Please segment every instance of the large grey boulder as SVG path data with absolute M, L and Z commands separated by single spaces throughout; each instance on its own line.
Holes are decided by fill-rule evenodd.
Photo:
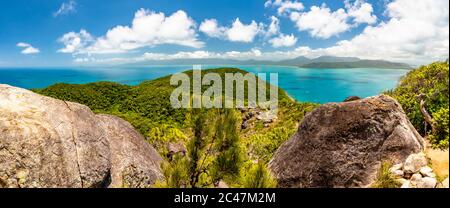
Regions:
M 389 161 L 395 164 L 403 162 L 411 154 L 423 150 L 423 139 L 410 123 L 398 102 L 389 96 L 381 95 L 351 102 L 325 104 L 306 115 L 295 134 L 277 150 L 269 165 L 271 170 L 276 178 L 280 187 L 366 187 L 371 185 L 375 180 L 381 165 L 382 161 Z
M 109 140 L 109 145 L 111 153 L 110 159 L 111 161 L 111 182 L 110 187 L 123 187 L 144 188 L 148 188 L 152 186 L 156 180 L 164 178 L 159 167 L 162 161 L 162 159 L 155 149 L 149 145 L 141 135 L 127 122 L 114 116 L 106 115 L 98 115 L 99 120 L 102 128 L 106 130 L 105 135 Z
M 162 176 L 159 165 L 161 158 L 156 153 L 128 123 L 112 116 L 96 115 L 86 106 L 75 103 L 63 101 L 39 95 L 27 90 L 0 84 L 0 187 L 108 187 L 111 183 L 115 185 L 120 183 L 117 175 L 130 166 L 134 165 L 144 172 L 146 177 L 152 178 L 144 182 L 149 183 Z

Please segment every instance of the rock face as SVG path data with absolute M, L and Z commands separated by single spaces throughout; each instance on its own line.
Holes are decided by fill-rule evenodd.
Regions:
M 362 99 L 361 98 L 357 96 L 350 96 L 346 98 L 343 102 L 349 102 L 354 101 Z
M 404 161 L 411 154 L 423 150 L 423 138 L 418 134 L 405 115 L 399 103 L 389 96 L 381 95 L 374 97 L 350 102 L 325 104 L 305 116 L 296 134 L 281 146 L 276 152 L 269 165 L 271 170 L 278 181 L 279 187 L 365 187 L 373 183 L 380 168 L 382 161 L 388 160 L 396 164 Z
M 405 172 L 406 173 L 411 174 L 419 172 L 421 168 L 427 165 L 427 160 L 425 154 L 421 153 L 419 154 L 411 154 L 406 160 L 403 169 Z
M 140 135 L 126 122 L 116 117 L 103 115 L 95 115 L 88 107 L 78 104 L 41 96 L 30 91 L 5 85 L 0 85 L 0 187 L 107 187 L 111 185 L 116 187 L 124 184 L 123 178 L 126 178 L 129 167 L 134 167 L 141 174 L 139 180 L 146 184 L 151 183 L 162 176 L 159 164 L 162 159 L 153 148 L 146 144 Z
M 435 188 L 437 184 L 437 180 L 434 178 L 429 177 L 425 177 L 425 178 L 420 179 L 422 180 L 417 181 L 417 188 Z
M 404 164 L 400 163 L 392 166 L 389 170 L 390 172 L 395 178 L 398 183 L 401 184 L 401 188 L 434 188 L 443 186 L 444 185 L 437 182 L 436 175 L 431 167 L 429 167 L 427 163 L 427 158 L 425 153 L 421 152 L 416 154 L 412 154 L 408 156 Z M 398 174 L 400 170 L 404 174 Z
M 105 135 L 108 139 L 111 153 L 110 157 L 111 163 L 111 182 L 110 187 L 122 187 L 145 188 L 151 187 L 155 181 L 163 178 L 160 168 L 160 166 L 162 159 L 155 149 L 149 145 L 141 135 L 127 122 L 114 116 L 108 115 L 96 115 L 105 131 L 106 129 Z

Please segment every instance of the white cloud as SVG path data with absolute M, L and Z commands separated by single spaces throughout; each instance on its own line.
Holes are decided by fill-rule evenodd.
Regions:
M 372 24 L 373 17 L 353 14 L 352 9 L 346 8 L 347 19 L 346 23 L 351 27 L 355 24 L 368 24 L 362 33 L 348 40 L 339 41 L 334 46 L 323 48 L 312 48 L 305 46 L 298 47 L 294 50 L 265 52 L 258 49 L 247 51 L 230 51 L 221 53 L 202 50 L 190 52 L 179 52 L 174 54 L 156 53 L 147 53 L 141 56 L 128 58 L 108 58 L 100 59 L 88 58 L 79 60 L 88 63 L 106 64 L 138 62 L 148 60 L 161 60 L 185 58 L 220 58 L 270 60 L 278 60 L 294 58 L 300 56 L 312 58 L 324 55 L 341 56 L 350 56 L 368 59 L 381 59 L 416 64 L 426 64 L 438 60 L 445 60 L 449 55 L 449 2 L 445 0 L 424 0 L 420 1 L 400 0 L 393 0 L 386 4 L 386 20 L 376 20 Z M 268 38 L 268 42 L 278 37 L 290 37 L 291 41 L 296 38 L 292 35 L 285 35 L 280 32 L 278 19 L 271 18 L 271 23 L 263 34 L 271 34 Z M 361 9 L 364 4 L 354 3 L 350 5 L 359 5 Z M 221 28 L 216 21 L 215 28 Z M 227 34 L 224 32 L 222 38 L 227 38 Z M 279 39 L 280 45 L 284 42 Z M 329 10 L 329 14 L 334 13 Z
M 76 5 L 77 5 L 75 1 L 71 0 L 72 1 L 62 3 L 59 9 L 55 12 L 53 14 L 54 17 L 57 17 L 61 15 L 67 15 L 65 14 L 75 13 L 76 11 Z
M 334 54 L 341 54 L 345 56 L 355 56 L 374 59 L 382 59 L 404 61 L 414 63 L 426 63 L 435 60 L 443 59 L 449 57 L 449 2 L 446 0 L 423 0 L 419 1 L 401 0 L 396 0 L 388 3 L 386 12 L 390 19 L 375 26 L 367 26 L 363 32 L 352 39 L 338 42 L 335 46 L 326 49 L 327 53 Z
M 279 33 L 280 32 L 279 19 L 277 17 L 273 16 L 271 16 L 271 22 L 269 26 L 267 31 L 266 32 L 266 36 L 269 37 L 273 35 L 275 35 Z
M 86 58 L 75 58 L 74 61 L 76 63 L 86 63 L 91 61 L 95 61 L 95 59 L 88 58 L 84 57 Z
M 22 42 L 18 42 L 16 46 L 20 48 L 23 48 L 21 52 L 23 54 L 35 54 L 40 53 L 40 50 L 39 49 L 34 47 L 30 44 Z
M 30 47 L 31 45 L 27 43 L 21 42 L 19 42 L 19 44 L 18 42 L 16 46 L 18 47 L 27 48 L 25 47 Z
M 368 25 L 362 33 L 349 40 L 338 41 L 334 46 L 323 48 L 318 48 L 314 49 L 303 46 L 290 51 L 263 52 L 262 57 L 267 57 L 270 59 L 284 59 L 293 58 L 299 56 L 306 56 L 312 58 L 324 55 L 357 57 L 367 59 L 381 59 L 385 60 L 403 62 L 411 64 L 427 64 L 434 61 L 447 59 L 449 56 L 449 2 L 445 0 L 424 0 L 420 1 L 400 0 L 393 0 L 386 5 L 386 13 L 388 20 L 379 22 L 377 25 Z
M 304 13 L 296 12 L 291 13 L 290 18 L 292 21 L 296 23 L 296 27 L 301 31 L 308 31 L 312 37 L 326 39 L 346 31 L 351 27 L 347 22 L 348 16 L 344 9 L 340 9 L 332 12 L 325 4 L 320 7 L 312 6 L 309 12 Z
M 40 53 L 40 50 L 37 48 L 32 47 L 28 47 L 24 49 L 24 51 L 23 49 L 21 53 L 24 54 L 35 54 Z
M 304 9 L 304 5 L 300 2 L 296 1 L 284 0 L 277 0 L 271 1 L 273 0 L 269 0 L 265 2 L 264 6 L 267 7 L 274 6 L 272 7 L 277 7 L 277 11 L 278 15 L 282 15 L 293 11 L 300 11 Z
M 347 10 L 348 15 L 353 18 L 353 22 L 357 24 L 365 23 L 369 24 L 373 24 L 377 22 L 377 17 L 371 13 L 373 13 L 373 8 L 371 4 L 367 3 L 362 0 L 356 0 L 352 5 L 349 0 L 345 0 L 345 6 Z
M 273 38 L 269 40 L 269 43 L 271 43 L 273 47 L 277 48 L 282 47 L 290 47 L 295 45 L 297 41 L 297 39 L 293 34 L 289 35 L 280 34 L 280 36 Z
M 229 51 L 221 53 L 216 52 L 204 51 L 203 50 L 188 52 L 183 51 L 172 54 L 160 53 L 144 53 L 142 56 L 125 58 L 105 58 L 99 59 L 91 57 L 79 58 L 74 59 L 74 62 L 81 64 L 115 64 L 134 63 L 146 61 L 159 61 L 164 60 L 187 59 L 203 59 L 207 58 L 226 59 L 244 60 L 253 59 L 263 59 L 264 54 L 258 48 L 254 48 L 248 51 Z
M 286 34 L 281 33 L 280 29 L 279 20 L 276 16 L 271 16 L 271 22 L 267 29 L 266 33 L 265 31 L 265 37 L 267 38 L 271 38 L 267 41 L 275 48 L 284 47 L 290 47 L 295 45 L 297 41 L 297 39 L 293 34 L 289 35 L 284 35 Z
M 165 44 L 181 45 L 196 48 L 201 48 L 205 44 L 197 39 L 196 24 L 184 11 L 180 10 L 167 17 L 164 13 L 158 13 L 140 8 L 136 13 L 131 26 L 125 26 L 119 25 L 109 30 L 105 35 L 95 39 L 91 44 L 87 35 L 83 40 L 83 35 L 72 32 L 66 34 L 60 38 L 60 42 L 64 43 L 65 47 L 59 50 L 61 52 L 98 54 L 117 53 L 122 53 L 145 47 L 150 47 Z M 66 38 L 70 41 L 62 41 L 66 35 L 73 38 Z M 77 38 L 82 38 L 79 42 Z M 78 42 L 85 43 L 80 45 Z M 76 46 L 74 50 L 71 49 Z
M 216 19 L 205 19 L 201 24 L 199 28 L 200 31 L 211 37 L 219 38 L 223 36 L 226 29 L 226 28 L 217 26 L 219 25 Z
M 253 21 L 249 24 L 243 24 L 237 17 L 230 27 L 223 27 L 218 25 L 217 20 L 213 19 L 208 19 L 202 22 L 200 26 L 200 31 L 211 37 L 219 38 L 228 40 L 234 42 L 242 42 L 249 43 L 253 41 L 257 35 L 263 33 L 263 24 L 259 24 Z
M 243 42 L 253 42 L 253 41 L 255 37 L 261 30 L 260 26 L 254 21 L 247 25 L 241 23 L 238 17 L 233 23 L 231 28 L 229 28 L 226 32 L 227 37 L 230 41 Z
M 271 6 L 273 4 L 272 0 L 267 0 L 264 5 L 265 8 L 266 6 L 266 8 Z M 279 1 L 281 0 L 277 0 L 275 1 Z
M 333 12 L 325 3 L 320 6 L 312 6 L 308 12 L 301 12 L 295 11 L 290 13 L 290 18 L 295 24 L 300 31 L 308 31 L 312 37 L 327 39 L 333 36 L 336 36 L 351 29 L 361 24 L 373 24 L 377 22 L 377 18 L 373 13 L 373 8 L 371 4 L 367 3 L 363 0 L 356 0 L 352 3 L 348 0 L 344 2 L 346 8 L 340 8 Z
M 297 38 L 293 34 L 289 35 L 286 35 L 280 32 L 279 18 L 272 16 L 270 17 L 271 22 L 268 26 L 261 23 L 257 23 L 254 21 L 247 25 L 243 24 L 238 18 L 234 21 L 231 27 L 227 27 L 219 26 L 217 20 L 213 19 L 207 19 L 202 22 L 200 26 L 200 31 L 208 36 L 228 40 L 234 42 L 243 42 L 248 43 L 253 41 L 258 34 L 264 36 L 264 39 L 269 41 L 272 46 L 277 48 L 280 47 L 286 47 L 293 46 L 297 42 Z
M 125 57 L 102 58 L 87 57 L 74 59 L 74 63 L 75 62 L 79 64 L 96 65 L 100 64 L 112 65 L 119 64 L 136 63 L 148 61 L 161 61 L 165 60 L 188 59 L 203 59 L 208 58 L 223 59 L 246 60 L 252 59 L 257 60 L 274 60 L 272 61 L 280 60 L 297 57 L 299 55 L 304 55 L 306 50 L 310 53 L 311 49 L 307 48 L 307 50 L 301 49 L 300 48 L 293 51 L 286 51 L 264 52 L 256 48 L 254 48 L 248 51 L 230 51 L 219 53 L 220 52 L 203 51 L 203 50 L 188 52 L 183 51 L 172 54 L 162 53 L 144 53 L 143 55 L 136 57 L 131 57 L 123 58 Z
M 58 43 L 59 42 L 65 45 L 65 47 L 61 49 L 58 50 L 58 52 L 65 53 L 81 53 L 85 52 L 85 47 L 95 41 L 91 34 L 89 34 L 86 30 L 82 29 L 79 33 L 74 32 L 70 32 L 63 35 L 62 37 L 58 39 Z

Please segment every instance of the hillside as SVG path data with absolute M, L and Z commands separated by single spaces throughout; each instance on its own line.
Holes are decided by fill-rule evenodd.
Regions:
M 164 158 L 170 164 L 164 169 L 171 173 L 181 166 L 178 160 L 172 161 L 174 152 L 182 151 L 189 152 L 190 143 L 195 135 L 192 124 L 199 112 L 185 109 L 173 109 L 170 104 L 170 95 L 175 87 L 169 84 L 170 76 L 144 82 L 136 86 L 129 86 L 108 82 L 100 82 L 81 85 L 71 84 L 57 84 L 44 89 L 36 89 L 35 92 L 55 98 L 80 103 L 88 106 L 95 112 L 116 115 L 131 123 Z M 260 118 L 263 113 L 263 109 L 249 109 L 233 110 L 232 113 L 236 119 L 235 123 L 239 140 L 238 144 L 243 153 L 243 163 L 238 166 L 239 170 L 252 169 L 258 170 L 258 166 L 254 167 L 252 161 L 261 161 L 264 165 L 269 161 L 276 149 L 294 133 L 298 124 L 306 113 L 314 109 L 318 105 L 310 103 L 298 103 L 292 100 L 283 90 L 279 89 L 279 108 L 277 119 L 268 121 Z M 226 182 L 236 187 L 243 186 L 244 180 L 250 173 L 246 171 L 239 171 L 231 176 L 225 178 Z M 231 68 L 210 69 L 203 72 L 217 72 L 222 76 L 227 72 L 248 73 L 242 70 Z M 208 120 L 220 118 L 222 114 L 227 112 L 212 109 L 206 111 Z M 208 121 L 204 128 L 216 129 L 218 127 L 206 127 L 212 124 L 218 121 Z M 192 70 L 187 72 L 192 77 Z M 212 182 L 208 182 L 208 186 L 212 186 Z M 178 186 L 167 184 L 163 186 Z
M 325 62 L 323 63 L 332 62 L 356 62 L 361 60 L 361 59 L 354 57 L 346 57 L 328 56 L 320 56 L 320 57 L 313 59 L 310 60 L 310 63 L 314 63 Z
M 62 140 L 72 137 L 82 142 L 105 138 L 97 135 L 107 135 L 110 150 L 118 153 L 111 156 L 111 161 L 117 161 L 124 168 L 113 174 L 113 185 L 104 177 L 73 186 L 114 187 L 184 187 L 191 188 L 214 187 L 235 187 L 256 188 L 289 187 L 397 187 L 401 186 L 434 188 L 446 184 L 441 180 L 449 174 L 436 174 L 432 171 L 439 170 L 435 158 L 431 158 L 432 164 L 429 168 L 423 151 L 426 144 L 415 128 L 420 129 L 423 120 L 417 123 L 413 115 L 421 115 L 421 99 L 425 99 L 427 113 L 431 113 L 431 130 L 422 132 L 435 148 L 448 148 L 448 63 L 436 63 L 413 70 L 404 77 L 396 89 L 387 93 L 396 98 L 400 103 L 388 96 L 383 95 L 339 103 L 331 103 L 320 106 L 312 103 L 296 103 L 283 90 L 279 89 L 279 110 L 276 117 L 267 118 L 268 109 L 259 108 L 219 109 L 173 109 L 170 103 L 170 96 L 175 87 L 170 85 L 170 76 L 144 82 L 136 86 L 130 86 L 109 82 L 101 82 L 86 84 L 58 84 L 34 91 L 46 97 L 22 89 L 6 86 L 8 90 L 2 91 L 7 102 L 2 102 L 4 110 L 3 120 L 0 124 L 7 136 L 1 139 L 14 141 L 13 145 L 24 147 L 22 143 L 44 142 L 43 138 Z M 153 159 L 132 160 L 149 151 L 135 152 L 137 147 L 154 148 L 161 156 L 156 167 Z M 42 184 L 26 183 L 27 174 L 20 172 L 19 186 L 66 186 L 47 178 Z M 248 73 L 235 68 L 217 68 L 203 71 L 203 75 L 207 72 L 216 72 L 223 78 L 226 73 Z M 138 182 L 143 175 L 136 168 L 156 172 L 158 176 L 142 184 Z M 27 136 L 29 125 L 37 125 L 32 138 L 15 140 L 16 135 Z M 129 156 L 128 150 L 140 155 L 121 159 L 116 156 Z M 417 160 L 421 166 L 411 168 L 410 160 Z M 57 168 L 64 167 L 65 163 L 51 162 Z M 120 177 L 120 172 L 130 173 L 131 178 Z M 126 142 L 128 138 L 134 138 L 128 143 L 114 143 L 113 139 Z M 34 148 L 14 148 L 22 153 Z M 423 180 L 410 175 L 420 173 Z M 23 124 L 28 128 L 16 128 L 17 124 Z M 0 165 L 11 165 L 5 159 Z M 187 76 L 193 77 L 192 71 L 186 71 Z M 394 178 L 398 172 L 402 180 Z M 392 172 L 389 168 L 395 167 L 397 172 Z M 208 86 L 203 86 L 202 91 L 208 90 Z M 423 173 L 422 168 L 432 170 Z M 95 161 L 86 159 L 86 164 Z M 40 128 L 42 123 L 47 128 Z M 93 147 L 99 143 L 92 142 Z M 379 129 L 374 133 L 371 129 Z M 139 132 L 135 131 L 128 122 Z M 108 171 L 102 175 L 109 175 Z M 389 159 L 384 161 L 379 158 Z
M 428 137 L 432 145 L 439 148 L 448 149 L 449 131 L 448 123 L 449 121 L 449 66 L 448 62 L 437 62 L 426 66 L 422 66 L 409 72 L 406 76 L 401 79 L 398 86 L 393 90 L 386 93 L 397 99 L 404 109 L 415 128 L 423 135 Z M 429 116 L 424 116 L 420 109 L 425 110 Z
M 186 59 L 164 60 L 157 60 L 141 62 L 132 64 L 133 65 L 191 65 L 195 64 L 210 65 L 269 65 L 292 66 L 298 66 L 312 68 L 391 68 L 410 69 L 409 65 L 401 63 L 390 62 L 381 60 L 364 60 L 354 57 L 321 56 L 316 58 L 308 58 L 303 56 L 299 56 L 294 58 L 276 61 L 262 60 L 246 60 L 224 59 L 216 58 Z
M 325 62 L 315 62 L 302 65 L 299 67 L 308 68 L 377 68 L 398 69 L 410 69 L 410 66 L 406 64 L 400 63 L 391 62 L 379 60 L 357 60 L 359 61 L 339 62 L 335 62 L 331 61 Z

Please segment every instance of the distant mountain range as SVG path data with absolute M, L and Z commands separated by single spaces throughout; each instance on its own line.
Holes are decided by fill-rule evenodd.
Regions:
M 408 69 L 413 68 L 407 64 L 401 63 L 392 62 L 381 60 L 368 60 L 351 57 L 322 56 L 315 58 L 311 59 L 303 56 L 300 56 L 296 58 L 277 61 L 251 60 L 245 60 L 223 59 L 217 58 L 195 59 L 185 59 L 163 60 L 157 60 L 147 61 L 143 63 L 139 63 L 139 65 L 145 64 L 152 65 L 192 65 L 196 64 L 211 65 L 219 65 L 223 64 L 230 65 L 272 65 L 291 66 L 295 66 L 305 68 L 380 68 L 403 69 Z
M 382 68 L 401 69 L 409 69 L 412 67 L 410 66 L 402 63 L 398 63 L 380 60 L 358 60 L 360 61 L 348 62 L 316 62 L 302 65 L 302 67 L 309 68 Z

